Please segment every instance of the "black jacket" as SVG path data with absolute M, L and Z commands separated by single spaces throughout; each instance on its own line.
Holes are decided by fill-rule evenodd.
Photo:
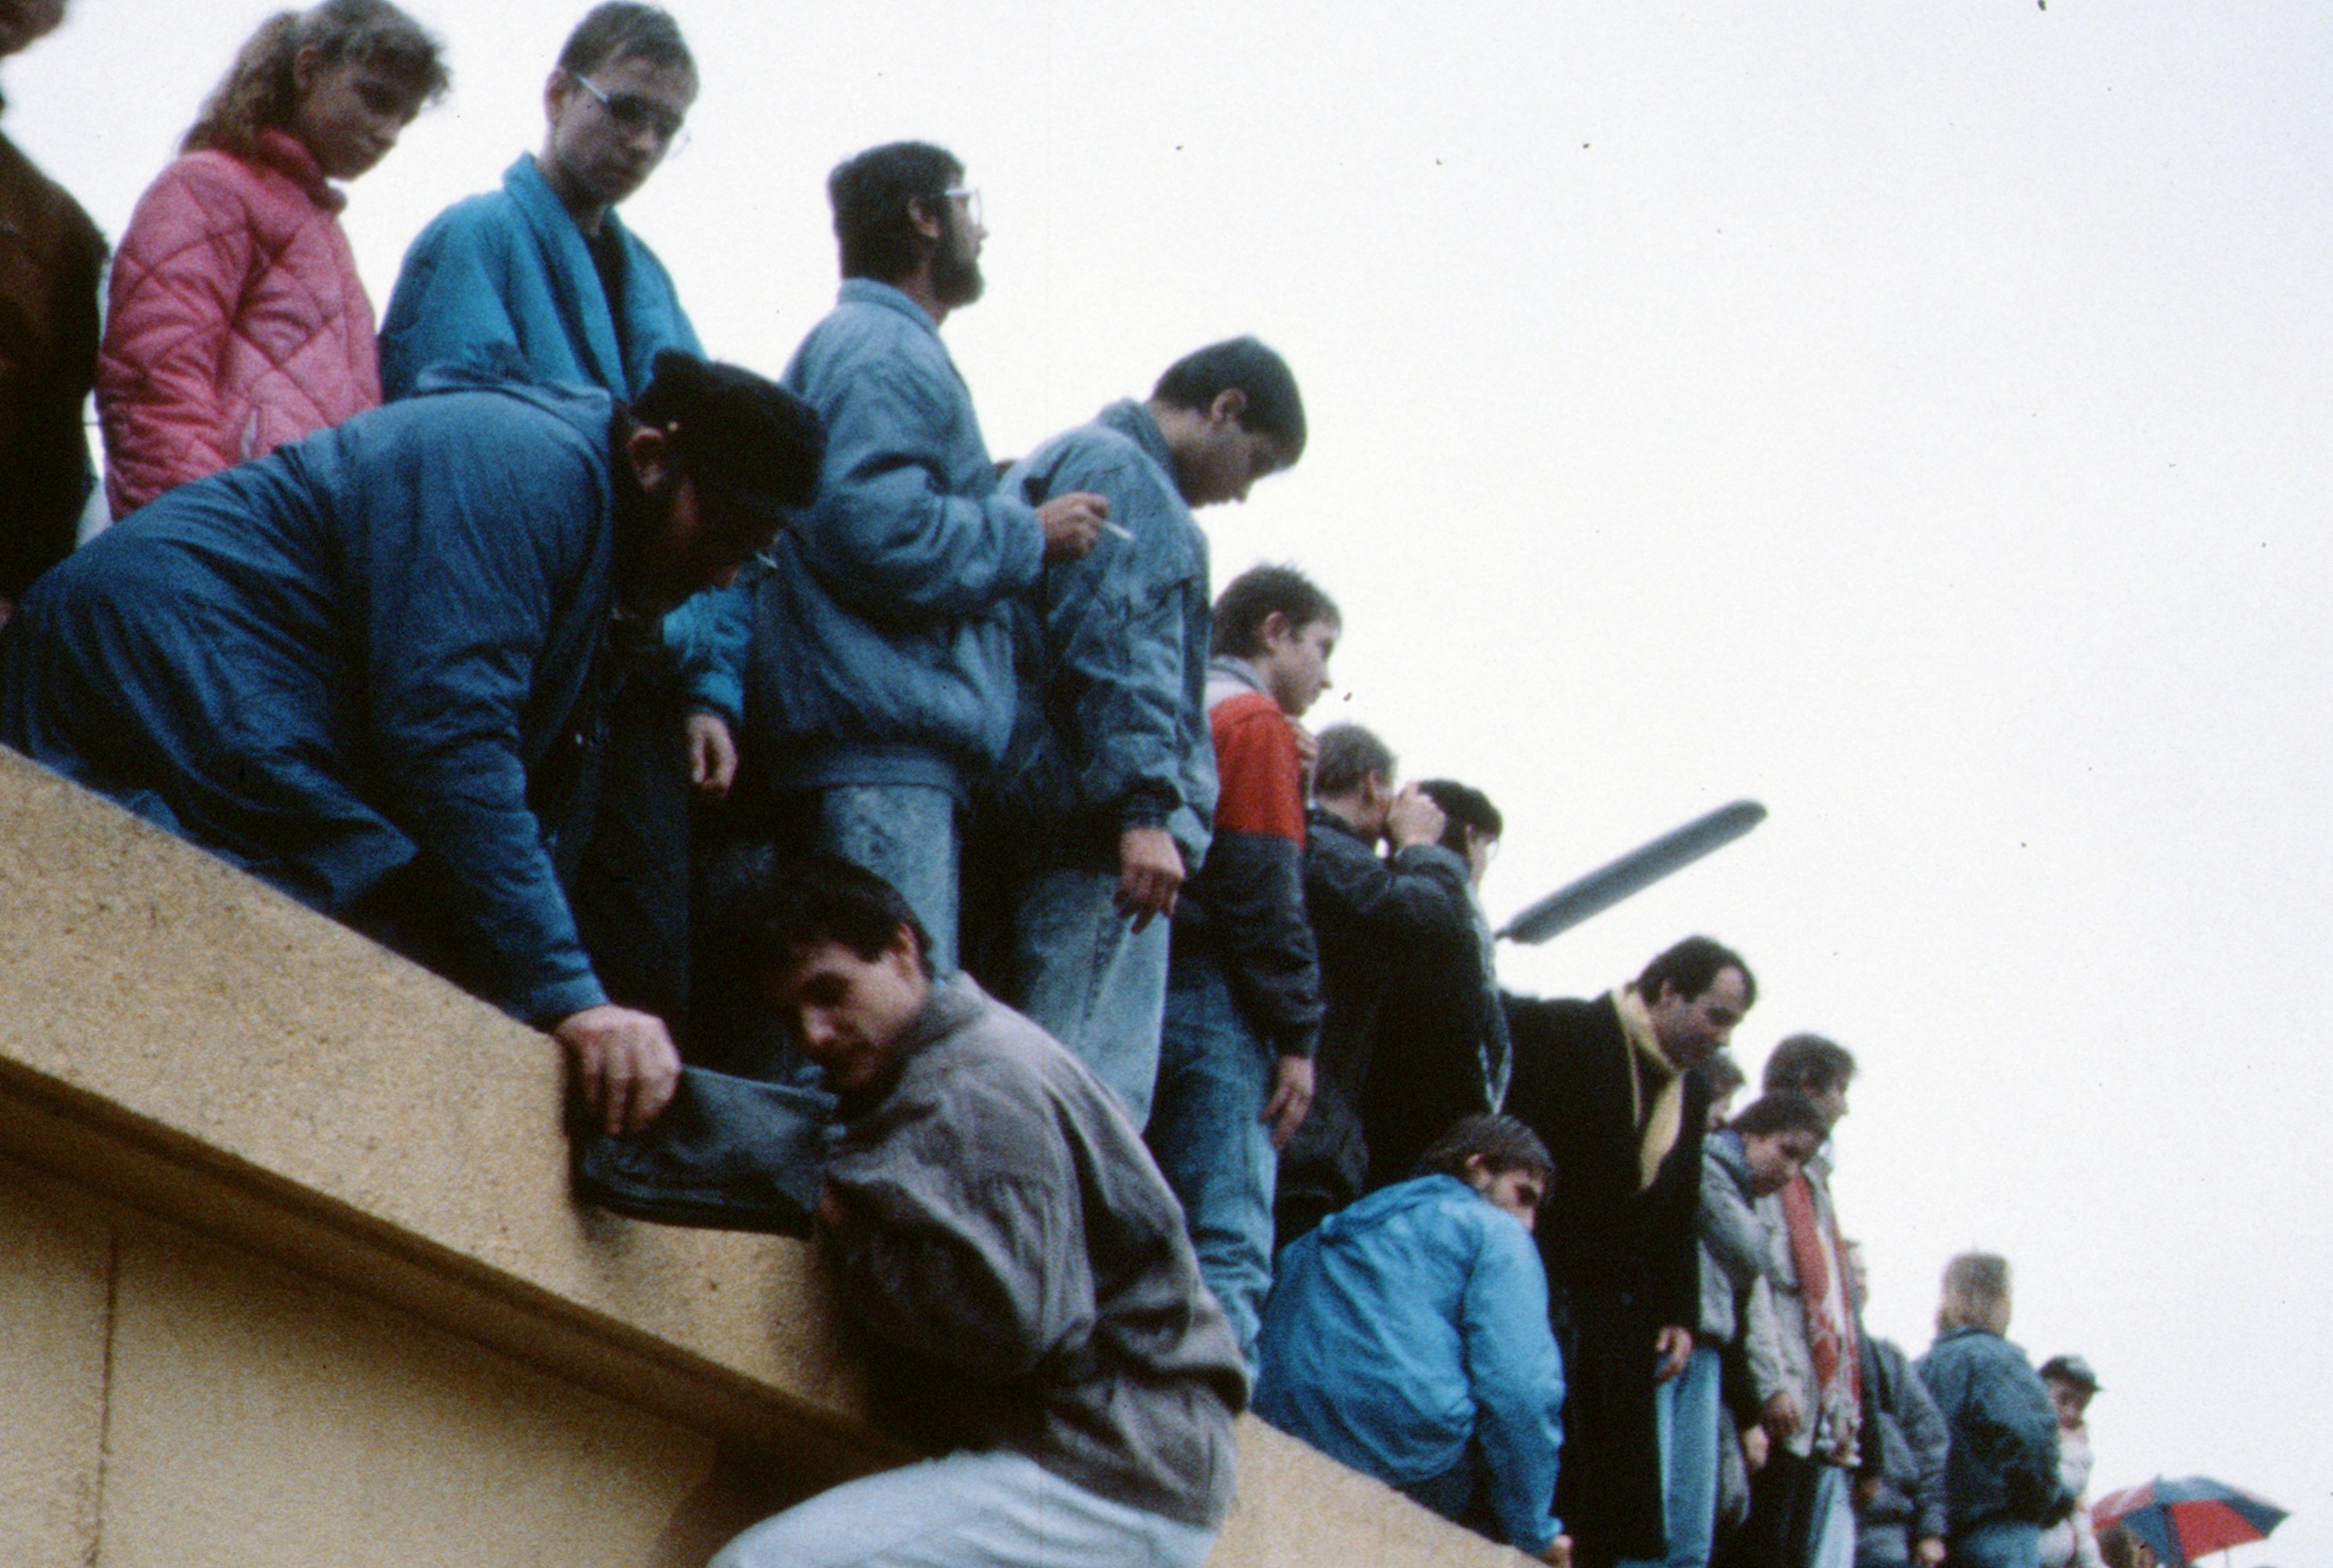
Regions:
M 1555 1186 L 1536 1233 L 1556 1296 L 1570 1306 L 1565 1462 L 1558 1506 L 1589 1563 L 1664 1555 L 1663 1471 L 1657 1427 L 1655 1337 L 1663 1326 L 1695 1326 L 1699 1311 L 1697 1220 L 1708 1096 L 1699 1075 L 1686 1074 L 1679 1134 L 1648 1186 L 1639 1190 L 1639 1129 L 1632 1105 L 1627 1043 L 1614 996 L 1589 1000 L 1505 998 L 1516 1063 L 1507 1107 L 1545 1140 L 1557 1165 Z
M 1334 813 L 1316 807 L 1310 812 L 1304 863 L 1304 900 L 1319 957 L 1322 1009 L 1312 1108 L 1280 1161 L 1279 1192 L 1284 1197 L 1301 1194 L 1320 1214 L 1358 1200 L 1365 1189 L 1370 1161 L 1360 1110 L 1381 1003 L 1396 976 L 1414 970 L 1422 955 L 1462 942 L 1472 951 L 1467 869 L 1462 857 L 1435 845 L 1411 846 L 1387 858 Z

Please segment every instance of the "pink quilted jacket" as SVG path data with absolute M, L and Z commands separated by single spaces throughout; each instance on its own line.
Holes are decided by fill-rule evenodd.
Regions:
M 106 482 L 117 519 L 178 484 L 264 454 L 278 445 L 345 419 L 381 402 L 374 315 L 336 214 L 345 202 L 295 138 L 264 131 L 254 162 L 207 148 L 175 159 L 142 196 L 116 254 L 96 388 L 106 445 Z

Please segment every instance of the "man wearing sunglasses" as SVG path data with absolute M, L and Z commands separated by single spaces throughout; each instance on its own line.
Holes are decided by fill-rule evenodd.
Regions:
M 686 139 L 685 119 L 699 88 L 694 61 L 673 17 L 653 5 L 612 2 L 593 7 L 570 35 L 545 85 L 546 133 L 541 151 L 522 156 L 506 171 L 501 190 L 466 198 L 433 219 L 408 250 L 385 319 L 381 346 L 384 390 L 391 400 L 409 396 L 431 367 L 516 359 L 535 380 L 597 387 L 627 402 L 641 394 L 662 349 L 701 350 L 664 266 L 614 213 Z M 658 1017 L 685 1038 L 689 955 L 688 853 L 692 757 L 727 754 L 726 733 L 700 743 L 688 737 L 673 664 L 652 622 L 618 625 L 600 662 L 603 739 L 595 760 L 600 809 L 570 891 L 585 944 L 612 996 Z M 693 779 L 706 795 L 726 790 L 726 770 L 709 767 Z

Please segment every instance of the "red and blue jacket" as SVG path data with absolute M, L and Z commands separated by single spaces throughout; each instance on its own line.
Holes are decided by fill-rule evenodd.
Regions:
M 1293 726 L 1244 660 L 1221 655 L 1211 662 L 1206 695 L 1218 783 L 1213 841 L 1198 875 L 1184 889 L 1176 914 L 1176 941 L 1206 942 L 1223 965 L 1246 1021 L 1276 1055 L 1313 1056 L 1322 1014 L 1317 951 L 1303 898 L 1303 856 L 1306 831 L 1302 765 Z

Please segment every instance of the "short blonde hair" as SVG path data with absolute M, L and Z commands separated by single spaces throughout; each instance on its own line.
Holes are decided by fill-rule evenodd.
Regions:
M 2007 1258 L 1991 1253 L 1971 1252 L 1954 1257 L 1944 1267 L 1937 1325 L 1940 1333 L 1958 1328 L 1977 1328 L 1997 1334 L 2005 1334 L 2011 1319 L 2011 1268 Z

